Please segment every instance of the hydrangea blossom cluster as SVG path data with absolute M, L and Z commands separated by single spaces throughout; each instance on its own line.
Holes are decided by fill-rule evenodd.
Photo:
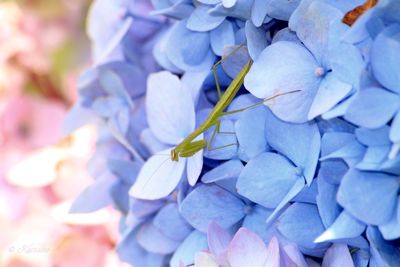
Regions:
M 121 226 L 122 238 L 117 247 L 121 259 L 135 266 L 222 266 L 226 267 L 247 266 L 398 266 L 400 262 L 400 197 L 400 111 L 400 2 L 396 0 L 362 1 L 284 0 L 151 0 L 95 0 L 89 18 L 89 33 L 93 43 L 94 66 L 82 75 L 80 82 L 80 99 L 71 112 L 66 124 L 67 131 L 89 122 L 97 122 L 99 133 L 96 151 L 89 168 L 96 181 L 77 198 L 71 211 L 88 212 L 113 204 L 123 215 Z M 253 62 L 244 79 L 243 86 L 220 118 L 216 135 L 212 126 L 192 141 L 206 140 L 208 146 L 175 160 L 171 152 L 207 118 L 219 101 L 218 87 L 226 90 L 247 62 Z M 222 64 L 214 64 L 222 58 Z

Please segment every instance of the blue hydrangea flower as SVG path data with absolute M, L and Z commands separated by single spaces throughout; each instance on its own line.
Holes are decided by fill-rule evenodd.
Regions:
M 245 80 L 245 86 L 255 97 L 264 98 L 281 93 L 296 92 L 278 97 L 270 106 L 275 115 L 284 120 L 298 123 L 307 121 L 327 112 L 356 89 L 359 75 L 364 64 L 359 52 L 355 47 L 341 42 L 340 37 L 347 27 L 339 21 L 344 16 L 340 10 L 320 1 L 303 1 L 290 17 L 289 24 L 290 29 L 296 32 L 297 36 L 302 43 L 287 41 L 278 41 L 267 47 L 255 62 Z M 282 60 L 282 55 L 285 55 L 285 60 Z

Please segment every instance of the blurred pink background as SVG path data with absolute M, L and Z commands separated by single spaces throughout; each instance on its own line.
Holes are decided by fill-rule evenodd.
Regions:
M 86 164 L 92 153 L 95 140 L 94 128 L 87 126 L 66 137 L 61 131 L 61 125 L 68 109 L 76 97 L 76 78 L 78 73 L 90 63 L 89 43 L 84 34 L 86 13 L 90 1 L 86 0 L 21 0 L 21 1 L 0 1 L 0 85 L 0 266 L 9 267 L 79 267 L 126 266 L 119 262 L 114 250 L 114 246 L 118 237 L 117 230 L 118 214 L 110 209 L 104 209 L 92 214 L 68 214 L 70 203 L 92 180 L 86 170 Z

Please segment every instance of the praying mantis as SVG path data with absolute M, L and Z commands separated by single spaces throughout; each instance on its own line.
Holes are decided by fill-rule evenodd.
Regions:
M 245 76 L 249 72 L 252 62 L 251 60 L 248 61 L 239 73 L 234 79 L 222 95 L 221 92 L 216 73 L 216 67 L 225 59 L 222 59 L 213 65 L 213 72 L 216 83 L 217 90 L 220 97 L 220 99 L 214 107 L 209 115 L 204 122 L 180 143 L 170 151 L 170 159 L 173 161 L 178 161 L 180 157 L 191 157 L 199 151 L 207 147 L 210 152 L 211 149 L 211 144 L 215 136 L 219 132 L 221 120 L 219 119 L 223 116 L 240 112 L 256 106 L 279 96 L 286 94 L 295 92 L 295 91 L 278 94 L 268 98 L 249 106 L 248 107 L 232 111 L 225 111 L 236 95 L 243 84 Z M 197 137 L 209 129 L 214 126 L 215 127 L 209 142 L 203 139 L 203 140 L 194 141 Z

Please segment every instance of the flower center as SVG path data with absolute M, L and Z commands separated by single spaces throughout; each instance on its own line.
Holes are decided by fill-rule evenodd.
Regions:
M 314 72 L 314 73 L 317 77 L 321 77 L 325 75 L 326 72 L 325 72 L 324 68 L 320 67 L 317 67 Z

